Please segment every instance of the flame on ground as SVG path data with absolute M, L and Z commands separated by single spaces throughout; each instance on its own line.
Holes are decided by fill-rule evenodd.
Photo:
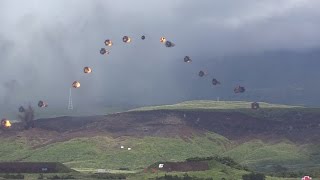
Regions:
M 1 125 L 5 128 L 10 128 L 11 126 L 11 122 L 9 120 L 5 119 L 4 119 L 1 121 Z

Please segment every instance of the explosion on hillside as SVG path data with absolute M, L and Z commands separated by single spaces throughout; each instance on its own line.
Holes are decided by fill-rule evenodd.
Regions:
M 7 119 L 2 119 L 1 122 L 1 126 L 4 128 L 10 128 L 11 126 L 11 122 Z

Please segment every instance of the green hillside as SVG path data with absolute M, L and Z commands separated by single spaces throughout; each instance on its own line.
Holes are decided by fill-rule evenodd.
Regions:
M 195 137 L 187 141 L 180 138 L 168 138 L 152 137 L 138 138 L 124 137 L 116 139 L 108 137 L 81 138 L 73 139 L 68 141 L 52 144 L 42 148 L 34 149 L 28 146 L 26 142 L 20 141 L 20 142 L 3 139 L 0 148 L 1 153 L 0 160 L 3 161 L 11 161 L 20 159 L 24 161 L 58 161 L 63 163 L 72 168 L 104 168 L 111 169 L 128 168 L 132 170 L 142 168 L 155 162 L 160 161 L 182 161 L 188 158 L 201 155 L 203 157 L 210 156 L 224 152 L 231 146 L 231 142 L 221 136 L 214 134 L 208 134 L 203 137 Z M 126 148 L 131 147 L 131 151 L 124 149 L 120 149 L 121 144 Z
M 221 110 L 226 109 L 224 110 L 246 109 L 250 109 L 251 107 L 251 102 L 239 101 L 220 101 L 200 100 L 197 100 L 193 101 L 188 101 L 176 104 L 171 105 L 167 105 L 153 106 L 139 108 L 131 110 L 132 111 L 139 111 L 158 110 L 217 110 Z M 286 105 L 272 104 L 261 102 L 259 102 L 261 108 L 303 108 L 300 106 L 292 106 Z
M 31 147 L 29 142 L 23 137 L 17 137 L 13 136 L 7 137 L 1 137 L 0 152 L 0 161 L 11 161 L 60 162 L 71 168 L 81 172 L 90 173 L 94 172 L 98 169 L 106 169 L 110 172 L 115 173 L 125 173 L 132 179 L 142 179 L 153 178 L 167 174 L 172 174 L 181 176 L 185 173 L 168 173 L 160 172 L 156 174 L 148 173 L 143 173 L 143 170 L 150 165 L 159 162 L 180 162 L 189 158 L 200 157 L 209 157 L 217 155 L 221 157 L 230 157 L 242 165 L 249 167 L 249 169 L 266 173 L 274 173 L 277 167 L 296 172 L 300 171 L 309 172 L 309 170 L 316 172 L 320 170 L 320 151 L 319 144 L 305 144 L 301 145 L 295 144 L 285 139 L 279 139 L 275 142 L 266 142 L 252 137 L 245 142 L 238 142 L 230 140 L 220 135 L 204 131 L 203 133 L 193 134 L 193 137 L 185 138 L 178 137 L 173 138 L 165 137 L 152 137 L 148 136 L 134 137 L 125 136 L 115 137 L 103 135 L 98 135 L 94 137 L 76 138 L 62 142 L 57 142 L 43 147 L 35 148 Z M 264 103 L 260 103 L 261 110 L 255 111 L 250 109 L 250 102 L 198 101 L 190 101 L 171 105 L 146 107 L 130 110 L 134 111 L 171 110 L 210 111 L 218 111 L 227 112 L 229 111 L 247 113 L 251 116 L 272 118 L 281 120 L 288 112 L 319 113 L 319 109 L 313 109 L 296 106 L 279 105 Z M 215 164 L 210 167 L 217 167 L 204 172 L 193 172 L 187 173 L 193 176 L 202 177 L 211 177 L 232 179 L 234 177 L 240 178 L 246 171 L 236 169 L 219 164 Z M 123 149 L 119 148 L 122 146 L 126 147 Z M 278 179 L 269 177 L 267 179 Z M 126 148 L 132 148 L 130 151 Z
M 129 112 L 133 111 L 144 112 L 142 111 L 165 110 L 188 111 L 203 111 L 226 112 L 236 112 L 243 113 L 249 115 L 253 117 L 262 118 L 267 118 L 275 120 L 282 120 L 283 116 L 287 115 L 287 113 L 293 113 L 297 114 L 306 113 L 315 113 L 320 114 L 320 108 L 308 108 L 301 106 L 294 106 L 277 104 L 273 104 L 262 102 L 258 102 L 260 106 L 260 110 L 251 110 L 251 102 L 239 101 L 223 101 L 201 100 L 195 100 L 193 101 L 187 101 L 171 105 L 148 106 L 129 110 Z
M 217 155 L 230 157 L 243 165 L 250 167 L 248 168 L 259 170 L 260 166 L 267 166 L 271 164 L 289 165 L 295 163 L 300 163 L 307 162 L 311 154 L 307 151 L 305 151 L 306 147 L 300 147 L 289 142 L 284 142 L 273 144 L 268 144 L 258 140 L 254 140 L 238 145 L 223 137 L 216 134 L 210 133 L 204 136 L 196 136 L 190 139 L 153 137 L 137 138 L 128 137 L 114 138 L 101 136 L 92 138 L 78 138 L 63 142 L 53 144 L 37 149 L 33 149 L 27 145 L 27 143 L 21 140 L 1 139 L 0 153 L 0 161 L 26 161 L 53 162 L 57 161 L 77 170 L 112 169 L 118 169 L 122 168 L 137 172 L 156 162 L 163 161 L 172 161 L 174 162 L 183 161 L 188 158 L 197 157 L 207 157 Z M 213 173 L 220 177 L 221 173 L 214 170 L 209 173 Z M 198 172 L 194 174 L 200 175 L 205 172 Z M 126 147 L 123 149 L 119 148 L 122 145 Z M 125 148 L 131 147 L 130 152 Z M 232 173 L 243 174 L 237 171 Z

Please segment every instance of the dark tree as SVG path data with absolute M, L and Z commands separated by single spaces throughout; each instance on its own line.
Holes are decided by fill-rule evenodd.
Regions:
M 251 174 L 246 174 L 242 176 L 242 179 L 245 180 L 265 180 L 265 175 L 260 173 L 249 173 Z

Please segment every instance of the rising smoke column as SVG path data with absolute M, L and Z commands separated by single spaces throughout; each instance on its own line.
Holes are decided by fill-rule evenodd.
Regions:
M 5 105 L 11 105 L 11 102 L 12 104 L 17 94 L 18 87 L 19 85 L 17 80 L 11 80 L 6 82 L 3 84 L 3 88 L 5 89 L 4 95 L 5 93 L 4 100 L 5 101 L 3 101 Z
M 34 128 L 34 111 L 30 104 L 28 107 L 29 108 L 24 108 L 24 111 L 19 114 L 19 116 L 18 116 L 20 120 L 24 123 L 24 127 L 26 130 L 30 128 Z

